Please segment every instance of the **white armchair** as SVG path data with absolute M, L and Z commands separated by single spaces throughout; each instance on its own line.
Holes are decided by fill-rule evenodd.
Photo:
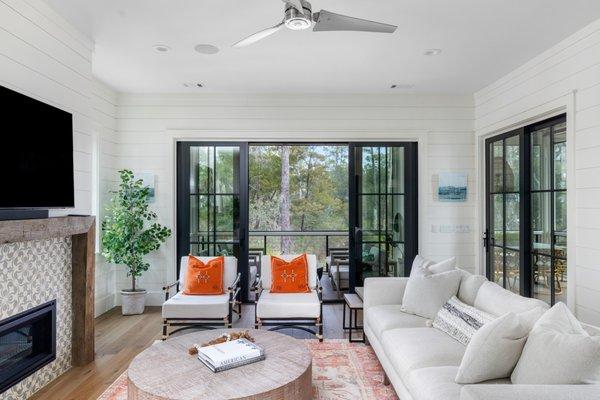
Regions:
M 167 339 L 171 334 L 185 329 L 196 328 L 209 329 L 219 327 L 231 328 L 232 324 L 232 315 L 234 311 L 241 317 L 240 285 L 240 274 L 237 267 L 237 259 L 233 257 L 225 257 L 224 268 L 224 285 L 227 285 L 223 294 L 219 295 L 185 295 L 182 290 L 184 289 L 188 262 L 188 256 L 181 257 L 179 276 L 179 280 L 162 288 L 165 293 L 165 301 L 162 306 L 163 328 L 163 340 Z M 216 257 L 197 257 L 205 263 Z M 172 288 L 176 288 L 177 292 L 174 296 L 170 297 Z M 171 326 L 180 327 L 169 332 Z
M 271 293 L 271 258 L 268 254 L 261 258 L 261 275 L 257 277 L 252 287 L 256 295 L 255 308 L 255 326 L 257 330 L 264 326 L 271 326 L 270 330 L 277 330 L 289 328 L 301 329 L 314 335 L 322 342 L 323 338 L 322 290 L 317 275 L 317 255 L 307 255 L 308 265 L 308 281 L 311 293 Z M 283 255 L 279 257 L 287 261 L 294 259 L 298 255 Z M 309 329 L 313 326 L 315 330 Z

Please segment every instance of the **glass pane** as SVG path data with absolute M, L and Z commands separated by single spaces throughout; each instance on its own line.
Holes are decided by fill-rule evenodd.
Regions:
M 520 293 L 520 273 L 519 269 L 520 261 L 519 259 L 520 253 L 516 251 L 508 250 L 507 248 L 505 258 L 506 256 L 506 288 L 511 291 L 518 294 Z
M 518 194 L 505 194 L 506 204 L 506 215 L 505 219 L 506 229 L 505 246 L 519 249 L 520 227 L 520 199 Z
M 404 248 L 404 244 L 400 243 L 394 243 L 389 246 L 388 253 L 388 268 L 389 276 L 400 277 L 408 276 L 408 274 L 405 274 Z
M 549 303 L 551 302 L 551 291 L 550 286 L 552 281 L 551 274 L 551 258 L 549 257 L 534 254 L 532 259 L 533 271 L 533 297 Z
M 503 141 L 501 140 L 492 143 L 490 166 L 492 184 L 491 187 L 492 192 L 499 192 L 503 190 Z
M 567 249 L 566 245 L 567 239 L 567 192 L 554 192 L 554 213 L 555 255 L 561 257 L 567 257 Z
M 566 260 L 555 259 L 555 275 L 554 279 L 555 291 L 555 303 L 560 301 L 566 303 L 567 301 L 567 264 Z
M 494 282 L 498 283 L 499 285 L 503 286 L 503 249 L 498 247 L 493 247 L 491 253 L 490 252 L 491 260 L 492 278 Z
M 360 203 L 362 212 L 360 225 L 366 234 L 366 231 L 379 230 L 379 202 L 380 196 L 376 195 L 363 195 L 359 196 Z
M 503 194 L 492 195 L 492 200 L 490 204 L 491 208 L 491 219 L 492 227 L 491 225 L 492 244 L 500 246 L 504 246 L 503 228 L 504 224 L 503 211 Z
M 387 193 L 404 193 L 404 147 L 390 147 L 386 149 L 388 153 L 387 158 Z
M 190 195 L 190 233 L 192 236 L 192 241 L 208 240 L 208 232 L 212 226 L 213 217 L 211 208 L 209 206 L 209 196 L 197 195 Z
M 358 276 L 363 278 L 382 276 L 384 272 L 382 267 L 386 260 L 385 250 L 378 244 L 370 244 L 366 243 L 362 245 L 362 255 L 361 260 L 358 265 Z
M 550 150 L 551 140 L 551 133 L 550 128 L 546 128 L 532 132 L 531 137 L 531 184 L 532 190 L 540 190 L 551 189 L 551 154 Z
M 221 232 L 225 231 L 232 232 L 234 229 L 234 224 L 237 219 L 238 201 L 237 196 L 225 195 L 214 196 L 215 205 L 216 227 L 216 232 Z
M 505 142 L 506 159 L 505 164 L 505 192 L 518 192 L 520 183 L 519 181 L 520 151 L 519 136 L 513 136 L 506 139 Z
M 387 214 L 386 229 L 392 241 L 397 242 L 404 242 L 404 196 L 400 195 L 387 195 Z
M 212 188 L 212 168 L 213 164 L 212 159 L 214 151 L 212 147 L 190 147 L 190 193 L 208 193 L 210 188 Z
M 216 189 L 216 193 L 237 193 L 239 190 L 239 170 L 236 165 L 239 165 L 239 147 L 216 147 L 215 169 Z
M 532 251 L 550 255 L 551 249 L 551 239 L 550 204 L 550 192 L 544 192 L 542 193 L 532 193 L 532 224 L 533 228 L 532 237 L 533 241 L 532 246 Z
M 553 153 L 554 167 L 554 189 L 566 189 L 567 185 L 567 164 L 566 155 L 567 151 L 566 146 L 566 122 L 553 126 L 554 136 L 554 149 Z
M 361 184 L 360 193 L 378 193 L 379 183 L 379 152 L 380 148 L 376 147 L 364 147 L 358 149 L 359 152 L 362 148 L 362 167 L 360 172 L 361 174 Z

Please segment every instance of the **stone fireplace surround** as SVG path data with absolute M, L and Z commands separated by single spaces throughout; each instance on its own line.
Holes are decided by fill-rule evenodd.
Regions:
M 37 371 L 0 395 L 4 399 L 22 399 L 28 397 L 74 366 L 84 365 L 94 360 L 94 250 L 95 216 L 70 216 L 43 219 L 8 221 L 0 221 L 0 320 L 51 300 L 57 300 L 57 353 L 56 360 Z

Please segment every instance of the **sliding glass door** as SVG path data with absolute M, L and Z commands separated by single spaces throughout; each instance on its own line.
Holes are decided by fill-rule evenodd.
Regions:
M 203 143 L 181 142 L 177 146 L 178 162 L 178 177 L 177 238 L 178 244 L 177 259 L 189 254 L 200 256 L 234 255 L 238 260 L 239 271 L 243 273 L 247 262 L 247 240 L 246 236 L 247 218 L 247 145 L 243 143 Z
M 567 240 L 566 131 L 566 118 L 562 116 L 532 125 L 486 140 L 486 231 L 484 236 L 486 251 L 486 263 L 489 279 L 516 293 L 541 299 L 553 305 L 556 301 L 566 301 L 567 279 L 567 259 L 566 244 Z
M 350 288 L 363 285 L 364 278 L 378 276 L 387 276 L 391 277 L 406 276 L 410 273 L 410 266 L 417 253 L 418 240 L 417 183 L 417 143 L 399 143 L 377 144 L 357 143 L 350 146 L 350 251 Z

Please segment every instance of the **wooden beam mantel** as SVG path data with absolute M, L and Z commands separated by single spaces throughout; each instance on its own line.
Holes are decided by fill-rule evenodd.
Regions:
M 40 240 L 52 238 L 72 237 L 72 302 L 73 308 L 72 363 L 75 367 L 84 365 L 94 360 L 94 288 L 95 266 L 95 216 L 67 216 L 41 219 L 0 221 L 0 244 Z

